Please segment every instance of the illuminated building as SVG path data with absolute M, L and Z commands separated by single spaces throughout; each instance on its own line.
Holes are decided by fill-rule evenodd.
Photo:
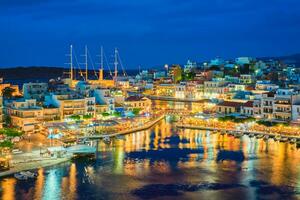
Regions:
M 48 83 L 24 83 L 23 86 L 23 97 L 26 99 L 36 99 L 38 101 L 43 101 L 46 94 L 47 94 L 48 90 Z
M 95 105 L 95 97 L 81 97 L 77 95 L 71 94 L 51 94 L 48 96 L 46 96 L 46 101 L 48 105 L 53 105 L 58 108 L 59 108 L 60 116 L 61 119 L 72 116 L 73 115 L 88 115 L 95 116 L 95 110 L 96 112 Z
M 220 103 L 216 106 L 217 113 L 222 114 L 226 114 L 224 115 L 231 114 L 239 114 L 241 110 L 241 108 L 243 104 L 244 103 L 238 102 L 228 101 L 224 101 Z
M 38 127 L 43 119 L 43 108 L 39 106 L 36 105 L 36 100 L 34 99 L 27 100 L 21 99 L 14 101 L 7 107 L 7 114 L 10 115 L 11 119 L 11 124 L 14 126 L 18 127 L 22 130 L 26 132 L 30 132 L 39 131 Z
M 151 107 L 151 100 L 146 97 L 134 96 L 130 96 L 125 99 L 124 104 L 127 109 L 131 110 L 135 108 L 138 108 L 142 110 L 142 111 L 146 111 L 149 112 Z

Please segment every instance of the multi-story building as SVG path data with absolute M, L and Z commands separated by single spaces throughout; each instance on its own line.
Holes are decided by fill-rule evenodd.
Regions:
M 241 84 L 250 84 L 254 83 L 255 80 L 253 76 L 249 74 L 241 74 L 239 80 Z
M 7 107 L 7 113 L 11 118 L 11 124 L 14 126 L 18 127 L 22 130 L 26 132 L 32 132 L 37 131 L 39 130 L 39 126 L 43 120 L 43 108 L 39 106 L 36 105 L 36 100 L 34 99 L 27 100 L 21 99 L 14 101 Z
M 253 102 L 255 101 L 247 101 L 246 103 L 242 104 L 241 109 L 241 114 L 248 117 L 253 117 L 254 115 L 254 109 Z
M 159 84 L 154 87 L 155 95 L 162 96 L 174 97 L 175 95 L 176 85 L 172 84 Z
M 231 114 L 240 114 L 241 110 L 241 108 L 243 105 L 243 103 L 241 102 L 228 101 L 224 101 L 217 104 L 216 108 L 216 112 L 220 114 L 228 115 Z
M 276 92 L 275 98 L 274 101 L 274 114 L 273 118 L 276 120 L 283 121 L 291 121 L 292 119 L 292 111 L 293 105 L 296 105 L 300 103 L 300 94 L 292 89 L 278 89 Z
M 292 121 L 298 123 L 300 123 L 300 104 L 294 104 L 292 107 Z
M 262 117 L 263 119 L 267 119 L 271 120 L 273 119 L 274 103 L 274 94 L 275 96 L 274 92 L 268 92 L 263 94 L 262 93 L 261 102 L 261 109 Z
M 131 110 L 135 108 L 138 108 L 142 110 L 142 111 L 149 112 L 151 107 L 151 100 L 146 97 L 136 96 L 130 96 L 126 98 L 124 103 L 125 107 L 129 110 Z
M 207 98 L 218 98 L 216 97 L 222 98 L 229 90 L 229 89 L 226 85 L 228 84 L 223 80 L 215 79 L 211 81 L 205 81 L 204 84 L 204 96 Z
M 186 87 L 187 89 L 186 84 L 185 82 L 181 82 L 180 84 L 176 84 L 175 89 L 175 98 L 179 98 L 182 99 L 186 98 Z
M 300 105 L 300 94 L 292 89 L 277 89 L 276 92 L 269 92 L 263 93 L 260 95 L 256 95 L 253 104 L 254 117 L 259 118 L 270 120 L 281 121 L 290 121 L 296 119 L 297 111 L 296 113 L 295 107 L 293 111 L 294 105 L 296 108 L 299 103 Z M 293 112 L 294 111 L 295 111 L 294 115 Z
M 93 88 L 93 85 L 90 84 L 84 81 L 80 81 L 76 84 L 76 88 L 75 88 L 77 92 L 85 97 L 89 96 L 90 93 Z
M 88 115 L 95 116 L 96 109 L 95 108 L 95 97 L 84 97 L 76 95 L 70 94 L 51 94 L 48 96 L 46 96 L 46 101 L 48 105 L 53 105 L 58 108 L 59 108 L 60 118 L 61 119 L 63 119 L 69 117 L 73 115 Z
M 269 81 L 257 81 L 255 85 L 255 89 L 258 90 L 273 91 L 277 90 L 279 87 L 278 85 L 274 84 Z
M 102 112 L 107 112 L 112 113 L 115 109 L 115 99 L 112 97 L 110 89 L 100 88 L 96 89 L 95 88 L 93 96 L 95 97 L 96 103 L 96 113 L 99 114 L 104 113 Z
M 197 63 L 195 62 L 191 62 L 193 61 L 188 60 L 186 65 L 184 65 L 184 72 L 187 73 L 191 72 L 192 71 L 197 68 Z
M 239 65 L 242 65 L 249 64 L 256 59 L 249 57 L 239 57 L 235 59 L 235 63 Z
M 46 99 L 44 98 L 48 91 L 48 84 L 46 83 L 24 83 L 23 86 L 23 97 L 26 99 L 36 99 L 38 101 L 43 101 Z

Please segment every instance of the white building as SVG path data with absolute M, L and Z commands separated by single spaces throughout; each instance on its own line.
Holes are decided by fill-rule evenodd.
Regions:
M 23 86 L 23 95 L 25 99 L 36 99 L 38 101 L 43 101 L 46 94 L 47 94 L 48 90 L 48 83 L 24 83 Z
M 254 59 L 250 57 L 239 57 L 235 59 L 235 63 L 239 65 L 250 64 Z
M 28 133 L 30 132 L 39 131 L 39 126 L 40 124 L 43 120 L 43 108 L 39 106 L 36 105 L 36 100 L 34 99 L 30 99 L 24 100 L 25 99 L 20 99 L 16 101 L 13 101 L 7 108 L 7 113 L 11 118 L 11 123 L 14 127 L 15 126 Z
M 100 105 L 107 105 L 107 111 L 111 113 L 112 112 L 115 110 L 115 99 L 112 97 L 111 92 L 109 89 L 99 88 L 94 90 L 94 96 L 97 104 Z
M 95 108 L 95 97 L 82 97 L 77 95 L 67 94 L 51 94 L 47 96 L 46 97 L 46 104 L 49 105 L 53 105 L 58 108 L 59 108 L 60 118 L 63 119 L 69 117 L 73 115 L 79 115 L 83 116 L 84 115 L 88 115 L 95 116 L 96 109 Z

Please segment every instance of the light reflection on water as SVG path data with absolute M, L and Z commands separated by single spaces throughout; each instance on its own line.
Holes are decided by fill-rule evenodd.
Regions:
M 193 199 L 229 199 L 235 197 L 243 199 L 254 199 L 265 197 L 274 199 L 279 198 L 299 198 L 300 188 L 300 150 L 290 144 L 251 138 L 244 136 L 240 139 L 225 135 L 213 134 L 207 131 L 176 129 L 165 121 L 163 121 L 149 130 L 124 136 L 123 140 L 116 138 L 110 146 L 100 142 L 99 147 L 100 152 L 96 161 L 75 161 L 48 168 L 38 170 L 37 180 L 24 182 L 9 178 L 1 179 L 1 197 L 6 200 L 15 199 L 132 199 L 148 198 Z

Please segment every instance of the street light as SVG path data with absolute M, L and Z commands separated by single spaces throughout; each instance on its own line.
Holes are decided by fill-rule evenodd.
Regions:
M 10 153 L 9 155 L 6 155 L 7 165 L 8 163 L 8 168 L 10 168 L 10 162 L 12 157 Z

